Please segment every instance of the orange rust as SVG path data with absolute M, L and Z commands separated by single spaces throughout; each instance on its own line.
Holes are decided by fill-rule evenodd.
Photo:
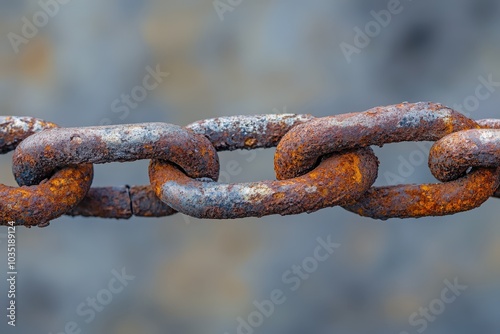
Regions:
M 448 215 L 476 208 L 485 202 L 493 194 L 500 184 L 500 169 L 479 169 L 460 179 L 446 183 L 422 185 L 404 185 L 385 187 L 375 187 L 371 189 L 354 204 L 343 207 L 346 209 L 363 216 L 385 220 L 393 217 L 404 218 L 417 218 L 431 215 L 436 216 Z
M 450 109 L 435 103 L 403 103 L 394 106 L 377 107 L 363 113 L 354 113 L 315 119 L 310 115 L 282 115 L 235 116 L 197 122 L 186 128 L 170 125 L 170 136 L 155 137 L 162 125 L 157 123 L 101 128 L 62 129 L 31 138 L 25 138 L 40 130 L 58 127 L 51 123 L 28 118 L 0 117 L 0 154 L 11 150 L 22 140 L 27 142 L 16 150 L 13 169 L 20 185 L 40 185 L 19 188 L 0 186 L 0 195 L 5 203 L 0 203 L 0 224 L 8 219 L 27 226 L 45 226 L 53 218 L 65 212 L 70 215 L 128 218 L 132 215 L 157 216 L 173 214 L 176 208 L 183 212 L 200 218 L 236 218 L 277 214 L 287 215 L 301 212 L 310 212 L 333 205 L 342 205 L 349 210 L 372 218 L 442 216 L 478 207 L 492 195 L 500 196 L 500 132 L 476 130 L 480 128 L 500 129 L 500 120 L 483 120 L 477 123 Z M 430 166 L 433 173 L 443 183 L 369 188 L 376 178 L 378 162 L 372 151 L 362 147 L 412 140 L 438 141 L 431 150 Z M 218 162 L 215 150 L 255 149 L 279 144 L 274 161 L 279 181 L 224 185 L 212 181 L 217 180 Z M 80 203 L 79 200 L 85 193 L 92 179 L 91 165 L 80 165 L 87 163 L 130 161 L 139 157 L 159 159 L 150 164 L 151 186 L 92 188 Z M 90 171 L 76 170 L 77 167 L 66 168 L 68 165 L 90 167 Z M 75 168 L 75 173 L 59 178 L 60 174 Z M 163 201 L 174 206 L 173 209 L 155 196 L 160 193 Z M 212 144 L 203 143 L 204 135 Z M 473 172 L 466 173 L 467 168 L 474 167 Z
M 325 207 L 354 203 L 373 183 L 377 177 L 378 161 L 371 149 L 361 149 L 333 155 L 322 161 L 316 169 L 309 173 L 293 179 L 278 181 L 266 181 L 237 184 L 221 184 L 214 182 L 203 182 L 190 178 L 172 164 L 155 160 L 150 165 L 149 172 L 151 183 L 158 197 L 164 202 L 176 210 L 195 217 L 222 219 L 269 215 L 274 214 L 288 215 L 315 211 Z M 352 182 L 353 179 L 358 179 L 361 170 L 360 182 Z
M 253 138 L 247 138 L 244 143 L 245 146 L 248 147 L 252 147 L 256 145 L 257 141 L 257 139 Z
M 384 144 L 405 141 L 436 141 L 453 132 L 480 128 L 479 124 L 444 106 L 433 103 L 404 103 L 392 106 L 379 107 L 360 113 L 345 114 L 315 119 L 294 128 L 285 135 L 277 147 L 275 158 L 275 171 L 278 179 L 286 179 L 301 175 L 312 168 L 320 156 L 348 149 L 373 145 L 383 146 Z M 345 207 L 349 210 L 375 218 L 384 219 L 394 217 L 405 218 L 449 214 L 469 210 L 479 206 L 497 190 L 500 170 L 480 169 L 466 178 L 443 184 L 421 185 L 407 185 L 373 188 L 364 195 L 357 204 Z M 443 152 L 436 149 L 435 154 L 436 159 L 442 158 Z M 488 122 L 491 124 L 500 126 L 499 122 Z M 497 162 L 486 167 L 499 166 Z M 439 161 L 447 162 L 451 159 L 443 159 Z M 457 150 L 458 155 L 464 150 Z M 448 168 L 456 173 L 456 169 Z
M 87 164 L 76 167 L 67 167 L 57 172 L 47 181 L 35 186 L 23 187 L 18 188 L 0 185 L 0 197 L 2 200 L 0 203 L 0 225 L 7 225 L 8 222 L 13 221 L 18 225 L 23 225 L 28 227 L 35 226 L 46 226 L 50 221 L 62 215 L 78 204 L 84 197 L 90 187 L 93 176 L 93 170 L 92 165 Z
M 93 175 L 93 167 L 87 164 L 76 167 L 70 167 L 59 170 L 50 178 L 35 186 L 18 188 L 0 185 L 0 225 L 5 225 L 13 220 L 17 225 L 34 226 L 46 226 L 50 221 L 64 214 L 81 201 L 90 187 Z M 14 149 L 23 140 L 39 131 L 56 128 L 56 124 L 33 118 L 23 117 L 6 117 L 0 116 L 0 153 L 5 153 Z M 34 161 L 37 157 L 32 157 L 29 161 Z

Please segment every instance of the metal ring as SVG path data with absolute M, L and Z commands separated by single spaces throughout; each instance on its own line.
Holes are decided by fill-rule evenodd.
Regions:
M 500 120 L 496 119 L 483 119 L 476 122 L 482 127 L 480 128 L 489 129 L 500 129 Z M 500 198 L 500 188 L 498 188 L 493 196 L 493 197 Z
M 0 184 L 0 225 L 6 225 L 12 221 L 17 225 L 34 226 L 46 226 L 50 221 L 62 215 L 81 201 L 90 187 L 93 175 L 93 169 L 91 165 L 87 164 L 75 167 L 68 167 L 58 171 L 47 180 L 38 185 L 16 188 Z M 56 124 L 29 117 L 0 117 L 0 153 L 6 153 L 12 150 L 23 140 L 37 132 L 57 127 Z
M 37 182 L 61 167 L 86 163 L 122 162 L 156 158 L 171 161 L 182 167 L 192 177 L 206 177 L 217 180 L 219 168 L 218 157 L 215 150 L 207 139 L 181 127 L 165 123 L 144 123 L 143 124 L 89 127 L 84 129 L 74 128 L 64 128 L 45 131 L 30 137 L 21 143 L 14 153 L 13 162 L 13 169 L 17 182 L 22 185 L 29 185 Z M 88 195 L 78 207 L 67 213 L 71 215 L 95 216 L 110 218 L 128 218 L 132 216 L 163 216 L 175 213 L 175 211 L 168 207 L 157 198 L 150 186 L 95 188 L 90 190 Z
M 500 129 L 474 129 L 453 133 L 443 138 L 434 144 L 430 150 L 429 161 L 430 170 L 435 177 L 441 181 L 447 181 L 454 180 L 465 175 L 467 170 L 472 167 L 484 167 L 497 168 L 500 164 Z M 500 196 L 500 189 L 496 189 L 494 197 Z
M 479 128 L 478 124 L 453 110 L 439 104 L 431 103 L 403 103 L 398 105 L 374 108 L 367 111 L 315 119 L 308 123 L 297 127 L 287 133 L 278 145 L 275 157 L 275 168 L 278 179 L 286 179 L 300 175 L 309 170 L 317 163 L 319 156 L 348 149 L 406 141 L 435 141 L 451 133 L 458 131 Z M 442 184 L 415 185 L 402 185 L 387 187 L 375 187 L 362 196 L 356 204 L 344 206 L 347 210 L 366 216 L 379 219 L 420 217 L 432 215 L 437 216 L 466 211 L 479 206 L 489 198 L 498 187 L 500 170 L 480 168 L 462 179 Z M 474 193 L 469 193 L 472 188 Z
M 375 181 L 378 168 L 378 161 L 371 149 L 362 149 L 328 157 L 313 171 L 301 177 L 284 181 L 268 181 L 232 184 L 223 184 L 205 180 L 195 180 L 187 176 L 172 164 L 155 160 L 151 162 L 149 170 L 151 183 L 157 195 L 168 205 L 181 212 L 194 217 L 219 219 L 249 217 L 258 217 L 274 214 L 287 215 L 313 211 L 330 206 L 351 203 L 361 196 Z M 298 115 L 262 115 L 258 116 L 241 116 L 202 121 L 189 126 L 197 131 L 206 135 L 218 150 L 251 149 L 261 147 L 271 147 L 277 144 L 281 137 L 294 126 L 308 121 L 313 117 Z
M 142 159 L 157 159 L 170 161 L 180 166 L 192 177 L 209 177 L 217 180 L 219 169 L 218 157 L 216 151 L 207 139 L 179 126 L 165 123 L 143 123 L 139 124 L 89 127 L 85 128 L 61 128 L 49 130 L 33 135 L 22 142 L 15 151 L 13 158 L 13 170 L 15 178 L 20 185 L 31 185 L 41 181 L 58 168 L 70 165 L 86 163 L 98 164 L 112 162 L 119 162 L 134 161 Z

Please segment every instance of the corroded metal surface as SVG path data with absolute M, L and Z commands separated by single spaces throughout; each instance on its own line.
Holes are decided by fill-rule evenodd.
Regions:
M 219 169 L 218 157 L 216 151 L 207 139 L 190 131 L 175 125 L 164 123 L 144 123 L 131 125 L 90 127 L 86 128 L 61 128 L 49 130 L 30 136 L 21 143 L 14 152 L 13 161 L 13 171 L 17 182 L 21 185 L 30 185 L 38 183 L 58 168 L 65 166 L 86 163 L 98 163 L 121 162 L 155 158 L 170 161 L 180 166 L 192 177 L 209 177 L 217 180 Z
M 310 115 L 280 114 L 281 115 L 270 114 L 266 115 L 238 116 L 223 117 L 199 121 L 186 126 L 196 133 L 204 135 L 209 139 L 214 147 L 219 151 L 242 149 L 250 149 L 275 147 L 279 141 L 292 127 L 312 120 L 314 117 Z
M 121 187 L 112 187 L 94 188 L 90 189 L 87 195 L 77 206 L 67 213 L 67 215 L 74 216 L 97 217 L 104 218 L 127 219 L 133 216 L 150 217 L 160 217 L 174 214 L 176 211 L 169 207 L 164 203 L 158 199 L 150 186 L 123 186 Z
M 452 132 L 479 127 L 476 123 L 455 111 L 439 104 L 429 103 L 403 103 L 397 105 L 373 108 L 365 112 L 345 114 L 314 119 L 307 123 L 296 127 L 285 135 L 277 147 L 275 158 L 275 170 L 278 179 L 286 179 L 300 175 L 314 167 L 319 157 L 323 155 L 348 149 L 363 147 L 372 145 L 383 146 L 384 144 L 407 141 L 435 141 Z
M 500 165 L 500 129 L 475 129 L 471 130 L 458 132 L 445 137 L 434 144 L 430 151 L 429 160 L 429 164 L 432 174 L 438 179 L 442 181 L 447 181 L 454 180 L 465 175 L 468 169 L 472 167 L 488 167 L 495 168 Z M 495 193 L 495 198 L 500 194 L 500 188 Z
M 469 167 L 490 167 L 494 168 L 500 165 L 500 130 L 494 129 L 475 129 L 473 130 L 463 131 L 451 134 L 436 142 L 430 150 L 429 159 L 429 166 L 432 173 L 436 178 L 442 181 L 447 181 L 454 180 L 464 175 Z
M 480 126 L 481 128 L 490 129 L 500 129 L 500 119 L 485 119 L 481 120 L 478 120 L 477 122 Z
M 478 124 L 453 110 L 439 104 L 429 103 L 405 103 L 391 106 L 374 108 L 365 112 L 347 114 L 316 119 L 296 127 L 286 134 L 278 146 L 275 157 L 275 168 L 278 179 L 286 179 L 300 175 L 314 166 L 318 158 L 322 155 L 343 150 L 374 145 L 382 146 L 388 143 L 408 141 L 434 141 L 457 131 L 479 128 Z M 479 206 L 491 196 L 498 187 L 499 169 L 480 169 L 471 175 L 458 181 L 443 184 L 413 185 L 401 185 L 389 187 L 375 187 L 360 198 L 359 203 L 345 208 L 361 215 L 382 219 L 393 217 L 403 218 L 446 215 L 469 210 Z
M 476 122 L 483 128 L 488 129 L 500 129 L 500 120 L 498 119 L 483 119 Z M 500 188 L 495 192 L 494 197 L 500 198 Z
M 81 201 L 90 187 L 93 176 L 93 167 L 87 163 L 79 166 L 67 167 L 59 170 L 47 180 L 43 180 L 41 184 L 33 186 L 16 188 L 0 184 L 0 225 L 5 225 L 11 221 L 18 225 L 33 226 L 47 226 L 50 221 L 64 214 Z M 0 153 L 5 153 L 15 148 L 19 142 L 36 132 L 57 127 L 56 124 L 28 117 L 0 117 Z
M 490 197 L 498 187 L 500 170 L 478 169 L 465 177 L 448 183 L 381 187 L 373 187 L 353 205 L 344 206 L 345 209 L 363 216 L 385 220 L 391 218 L 417 218 L 427 216 L 439 216 L 448 215 L 473 209 L 478 207 Z
M 150 166 L 150 177 L 153 187 L 160 198 L 170 206 L 179 211 L 194 217 L 222 219 L 248 217 L 260 217 L 273 214 L 289 215 L 305 212 L 312 212 L 327 207 L 352 203 L 365 193 L 374 182 L 377 176 L 378 162 L 371 149 L 361 149 L 361 150 L 337 154 L 325 159 L 317 168 L 303 176 L 283 181 L 267 181 L 233 184 L 223 184 L 207 180 L 200 181 L 190 178 L 173 165 L 165 162 L 153 161 Z
M 373 108 L 365 112 L 318 118 L 308 115 L 285 114 L 223 117 L 195 122 L 184 128 L 166 123 L 157 123 L 61 129 L 55 124 L 28 117 L 0 117 L 0 154 L 16 148 L 13 157 L 13 172 L 21 188 L 13 188 L 0 185 L 0 225 L 12 220 L 21 226 L 46 226 L 50 220 L 63 214 L 125 219 L 135 216 L 156 217 L 174 214 L 176 210 L 200 218 L 233 218 L 279 214 L 284 215 L 315 211 L 325 207 L 338 205 L 361 215 L 381 219 L 448 215 L 478 207 L 492 196 L 500 197 L 500 119 L 474 121 L 445 106 L 434 103 L 403 103 L 397 105 Z M 377 178 L 378 161 L 369 146 L 404 141 L 437 141 L 430 151 L 429 162 L 432 173 L 444 183 L 382 187 L 371 187 Z M 231 184 L 217 183 L 219 168 L 217 151 L 276 147 L 275 169 L 278 180 Z M 123 162 L 152 158 L 149 169 L 151 186 L 90 188 L 93 163 Z
M 85 164 L 73 167 L 67 167 L 57 172 L 49 179 L 36 186 L 25 186 L 16 188 L 0 185 L 0 197 L 2 200 L 0 203 L 0 225 L 6 225 L 9 221 L 13 221 L 18 225 L 45 227 L 52 220 L 62 215 L 68 211 L 82 200 L 90 187 L 93 176 L 93 170 L 92 165 Z
M 31 117 L 0 116 L 0 154 L 4 154 L 15 149 L 20 142 L 29 136 L 37 132 L 47 129 L 59 127 L 55 124 Z
M 349 203 L 362 195 L 373 183 L 377 177 L 378 161 L 370 149 L 353 152 L 328 158 L 317 168 L 309 174 L 292 180 L 282 181 L 268 181 L 232 184 L 222 184 L 206 180 L 196 180 L 187 176 L 172 164 L 154 160 L 150 165 L 150 179 L 155 192 L 163 201 L 179 211 L 189 215 L 201 218 L 234 218 L 254 216 L 259 217 L 272 214 L 280 214 L 284 215 L 315 211 L 321 208 Z M 207 137 L 217 150 L 251 149 L 276 146 L 280 139 L 294 126 L 312 120 L 312 115 L 279 115 L 238 116 L 217 118 L 193 123 L 187 127 Z

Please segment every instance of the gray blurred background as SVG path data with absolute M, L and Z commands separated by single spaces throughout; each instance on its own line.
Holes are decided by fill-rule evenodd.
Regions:
M 467 285 L 467 289 L 426 327 L 424 333 L 500 333 L 500 227 L 498 223 L 498 200 L 492 199 L 477 210 L 443 218 L 378 221 L 359 217 L 340 208 L 331 208 L 307 215 L 224 221 L 199 220 L 180 215 L 156 219 L 111 220 L 61 217 L 46 228 L 18 229 L 18 317 L 15 329 L 6 325 L 6 228 L 0 236 L 0 290 L 1 312 L 0 333 L 63 333 L 68 322 L 75 321 L 82 333 L 238 333 L 238 317 L 245 319 L 256 310 L 253 302 L 268 299 L 275 288 L 284 291 L 287 299 L 253 331 L 257 333 L 416 333 L 424 327 L 409 324 L 410 316 L 439 297 L 447 279 Z M 212 1 L 178 0 L 69 1 L 32 37 L 13 48 L 12 34 L 22 35 L 23 17 L 31 21 L 42 8 L 38 1 L 0 1 L 0 6 L 0 111 L 2 115 L 30 115 L 66 126 L 87 126 L 109 123 L 166 122 L 184 125 L 199 119 L 228 115 L 278 113 L 310 113 L 318 117 L 365 110 L 372 107 L 402 102 L 435 101 L 454 107 L 473 97 L 482 77 L 500 81 L 500 0 L 401 0 L 402 11 L 348 62 L 339 45 L 344 42 L 354 45 L 355 29 L 375 20 L 370 11 L 386 10 L 389 1 L 318 0 L 308 1 L 220 1 L 230 8 L 219 16 Z M 259 150 L 252 154 L 237 152 L 220 154 L 222 173 L 232 159 L 239 163 L 240 171 L 222 181 L 230 182 L 254 181 L 273 178 L 273 150 Z M 291 291 L 281 275 L 313 254 L 318 236 L 342 244 L 296 291 Z M 95 166 L 94 185 L 148 184 L 146 160 L 134 163 Z M 89 323 L 75 311 L 80 304 L 107 287 L 114 269 L 136 277 Z M 142 102 L 127 112 L 112 107 L 114 101 L 141 84 L 149 66 L 170 73 Z M 414 143 L 388 145 L 376 151 L 381 160 L 378 185 L 390 183 L 386 175 L 398 174 L 401 161 L 420 148 Z M 499 94 L 496 87 L 489 97 L 462 110 L 475 119 L 498 117 Z M 402 178 L 408 183 L 435 182 L 423 160 Z M 11 153 L 0 158 L 0 183 L 16 185 L 11 173 Z

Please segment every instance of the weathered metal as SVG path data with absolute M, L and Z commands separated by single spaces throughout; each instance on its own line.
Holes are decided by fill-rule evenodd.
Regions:
M 500 119 L 483 119 L 476 122 L 482 127 L 480 128 L 491 129 L 500 129 Z M 495 192 L 494 197 L 500 198 L 500 188 Z
M 31 117 L 1 116 L 0 117 L 0 154 L 5 154 L 15 149 L 20 142 L 29 136 L 37 132 L 47 129 L 59 127 L 55 124 L 39 119 Z
M 185 214 L 200 218 L 209 218 L 220 219 L 250 217 L 260 217 L 273 214 L 289 215 L 305 212 L 312 212 L 327 207 L 352 203 L 365 193 L 376 180 L 378 168 L 378 161 L 371 149 L 363 149 L 330 156 L 323 161 L 314 170 L 300 177 L 281 181 L 266 181 L 245 183 L 225 184 L 218 183 L 211 180 L 196 180 L 188 177 L 174 165 L 167 162 L 153 161 L 150 166 L 150 180 L 158 196 L 171 207 Z
M 436 141 L 447 135 L 457 131 L 479 128 L 478 124 L 455 111 L 439 104 L 431 103 L 403 103 L 397 105 L 373 108 L 365 112 L 347 114 L 315 119 L 305 124 L 296 127 L 287 133 L 277 147 L 275 158 L 275 167 L 277 178 L 282 180 L 295 177 L 313 168 L 322 155 L 355 148 L 407 141 Z M 386 219 L 395 217 L 403 218 L 446 215 L 469 210 L 479 206 L 487 200 L 497 190 L 500 170 L 483 168 L 462 179 L 444 184 L 410 185 L 400 185 L 388 187 L 375 187 L 371 189 L 354 204 L 345 206 L 347 210 L 366 216 L 379 219 Z M 476 193 L 471 196 L 470 191 Z
M 153 158 L 170 161 L 180 166 L 192 177 L 209 177 L 216 180 L 219 172 L 218 156 L 214 148 L 207 139 L 179 126 L 165 123 L 141 123 L 143 124 L 104 126 L 81 128 L 57 128 L 38 133 L 25 139 L 15 150 L 13 158 L 13 172 L 17 182 L 21 185 L 31 185 L 39 182 L 61 167 L 86 163 L 96 164 L 114 162 L 122 162 Z
M 91 188 L 83 200 L 77 206 L 67 213 L 67 215 L 74 216 L 97 217 L 104 218 L 127 219 L 133 216 L 146 217 L 160 217 L 174 214 L 177 212 L 158 199 L 151 187 L 152 186 L 123 186 L 121 187 L 113 187 Z
M 279 141 L 292 127 L 312 120 L 314 117 L 310 115 L 280 114 L 268 114 L 266 115 L 251 115 L 223 117 L 199 121 L 191 124 L 185 127 L 192 130 L 196 133 L 206 136 L 211 142 L 217 151 L 230 151 L 238 149 L 250 149 L 275 147 Z
M 48 179 L 42 181 L 39 185 L 15 188 L 0 184 L 0 225 L 6 225 L 10 222 L 28 227 L 35 226 L 46 226 L 50 221 L 64 214 L 81 201 L 90 187 L 93 176 L 93 167 L 87 163 L 78 166 L 66 167 L 58 171 Z M 0 153 L 6 153 L 12 150 L 24 139 L 36 132 L 57 127 L 56 124 L 28 117 L 0 117 Z
M 154 160 L 150 165 L 150 177 L 151 183 L 157 194 L 162 200 L 180 212 L 199 218 L 212 218 L 221 219 L 280 214 L 284 215 L 315 211 L 324 207 L 350 203 L 360 197 L 374 182 L 377 176 L 378 162 L 371 149 L 366 149 L 328 157 L 312 172 L 296 179 L 283 181 L 270 181 L 230 184 L 223 184 L 207 180 L 196 180 L 187 176 L 172 164 Z M 275 146 L 283 136 L 295 126 L 311 120 L 311 115 L 280 115 L 237 116 L 212 119 L 190 124 L 188 128 L 193 129 L 196 133 L 205 135 L 218 150 L 250 149 Z
M 0 225 L 13 221 L 18 225 L 33 226 L 46 226 L 50 220 L 63 214 L 125 219 L 135 216 L 156 217 L 174 214 L 176 210 L 195 217 L 224 219 L 277 214 L 285 215 L 309 212 L 336 205 L 361 215 L 381 219 L 448 215 L 478 207 L 492 196 L 500 197 L 500 119 L 474 121 L 445 106 L 434 103 L 403 103 L 397 105 L 373 108 L 365 112 L 318 118 L 308 115 L 283 114 L 279 115 L 233 116 L 198 121 L 184 128 L 166 123 L 150 123 L 80 128 L 58 128 L 56 124 L 28 117 L 0 117 L 0 154 L 15 149 L 13 157 L 13 173 L 21 188 L 0 185 Z M 430 152 L 429 165 L 433 174 L 444 183 L 434 184 L 371 187 L 377 178 L 378 160 L 369 146 L 404 141 L 436 141 Z M 275 169 L 278 180 L 229 184 L 217 183 L 219 165 L 217 151 L 276 147 Z M 90 188 L 94 163 L 124 162 L 152 158 L 149 168 L 150 185 L 97 188 Z
M 451 134 L 440 140 L 434 144 L 430 151 L 429 160 L 429 165 L 432 173 L 438 180 L 445 181 L 455 180 L 465 175 L 468 169 L 472 167 L 484 167 L 497 168 L 500 164 L 500 129 L 475 129 L 473 130 L 463 131 Z M 500 194 L 497 190 L 495 194 L 495 198 Z M 482 185 L 478 184 L 479 188 Z

